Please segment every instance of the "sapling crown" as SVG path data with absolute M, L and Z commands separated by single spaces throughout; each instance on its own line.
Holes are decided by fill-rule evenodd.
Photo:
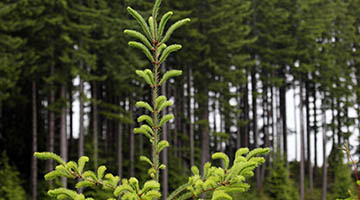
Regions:
M 105 174 L 106 166 L 100 166 L 96 173 L 90 170 L 84 171 L 85 164 L 89 159 L 85 156 L 81 157 L 77 162 L 72 161 L 65 163 L 60 157 L 55 154 L 47 152 L 43 153 L 35 153 L 35 156 L 40 159 L 53 159 L 59 163 L 55 170 L 45 175 L 45 180 L 50 180 L 60 176 L 79 180 L 75 188 L 89 188 L 100 187 L 113 195 L 109 200 L 119 199 L 128 200 L 152 200 L 161 198 L 159 178 L 161 170 L 166 169 L 165 165 L 160 163 L 159 159 L 159 155 L 162 150 L 169 146 L 169 142 L 165 140 L 160 140 L 161 127 L 174 118 L 173 114 L 160 115 L 161 111 L 165 108 L 173 105 L 173 102 L 168 100 L 166 96 L 159 95 L 159 87 L 171 78 L 182 75 L 182 70 L 171 70 L 160 73 L 160 66 L 168 57 L 172 53 L 181 49 L 181 44 L 166 44 L 177 29 L 190 22 L 189 18 L 180 20 L 171 25 L 166 32 L 165 29 L 167 23 L 173 14 L 171 11 L 163 15 L 159 23 L 157 18 L 162 0 L 156 0 L 153 9 L 152 14 L 147 21 L 135 10 L 129 7 L 127 9 L 129 13 L 138 23 L 142 29 L 142 33 L 134 30 L 124 30 L 125 34 L 132 37 L 137 40 L 128 42 L 129 46 L 141 50 L 152 65 L 152 69 L 136 70 L 136 74 L 142 78 L 152 91 L 152 102 L 140 101 L 136 102 L 136 107 L 145 109 L 151 113 L 151 115 L 144 114 L 139 116 L 137 120 L 141 125 L 133 130 L 134 134 L 144 134 L 149 140 L 152 145 L 152 157 L 140 156 L 140 160 L 149 164 L 148 173 L 152 180 L 147 180 L 141 188 L 138 180 L 134 177 L 127 179 L 122 179 L 119 185 L 120 178 L 109 173 Z M 250 187 L 249 184 L 245 183 L 245 179 L 254 175 L 253 170 L 259 165 L 265 162 L 264 158 L 258 156 L 263 155 L 269 152 L 268 148 L 259 148 L 249 152 L 248 148 L 240 148 L 236 153 L 232 166 L 230 166 L 230 159 L 226 154 L 219 152 L 213 154 L 212 159 L 223 159 L 224 167 L 213 166 L 209 161 L 203 167 L 203 174 L 200 174 L 199 170 L 195 165 L 191 169 L 193 175 L 190 177 L 188 182 L 179 187 L 168 196 L 163 198 L 169 200 L 197 199 L 202 193 L 210 193 L 213 200 L 232 199 L 229 192 L 245 192 Z M 65 188 L 56 188 L 58 189 L 49 190 L 48 194 L 59 199 L 91 200 L 93 197 L 87 197 L 72 190 Z

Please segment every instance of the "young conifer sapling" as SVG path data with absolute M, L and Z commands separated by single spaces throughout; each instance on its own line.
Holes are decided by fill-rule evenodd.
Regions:
M 159 94 L 159 87 L 171 78 L 182 75 L 182 70 L 171 70 L 161 73 L 160 68 L 161 64 L 166 61 L 169 55 L 174 52 L 180 50 L 182 46 L 178 44 L 167 44 L 173 33 L 182 26 L 190 22 L 189 18 L 180 20 L 173 24 L 165 31 L 166 24 L 174 13 L 169 11 L 161 17 L 160 21 L 158 20 L 159 8 L 162 0 L 156 0 L 151 15 L 146 22 L 144 18 L 135 10 L 129 7 L 127 9 L 130 15 L 134 17 L 141 27 L 142 33 L 134 30 L 126 30 L 123 32 L 138 41 L 130 41 L 128 45 L 141 50 L 152 65 L 152 69 L 138 70 L 135 73 L 142 78 L 152 91 L 152 102 L 138 101 L 136 107 L 147 110 L 150 115 L 144 114 L 138 117 L 137 121 L 143 124 L 132 131 L 136 134 L 144 134 L 152 145 L 152 157 L 140 156 L 140 160 L 149 164 L 148 174 L 150 178 L 141 187 L 137 178 L 133 177 L 127 179 L 123 178 L 120 184 L 120 178 L 110 173 L 105 173 L 106 167 L 101 165 L 96 171 L 84 170 L 85 165 L 90 159 L 85 156 L 80 157 L 78 162 L 71 161 L 65 162 L 58 155 L 49 152 L 35 153 L 35 156 L 40 159 L 54 159 L 58 164 L 54 171 L 49 172 L 45 176 L 46 181 L 59 177 L 64 177 L 79 180 L 76 185 L 76 189 L 83 188 L 92 188 L 99 187 L 113 196 L 107 200 L 114 200 L 118 199 L 127 200 L 153 200 L 164 198 L 160 192 L 160 185 L 159 181 L 160 171 L 167 167 L 159 162 L 159 155 L 161 151 L 169 146 L 168 140 L 160 140 L 161 127 L 174 118 L 173 114 L 160 115 L 163 109 L 173 105 L 172 101 L 169 101 L 166 96 Z M 264 158 L 259 156 L 269 152 L 269 148 L 258 148 L 251 151 L 247 148 L 241 148 L 236 151 L 235 158 L 231 167 L 229 157 L 222 152 L 214 153 L 211 159 L 221 159 L 223 162 L 223 167 L 214 166 L 208 161 L 203 167 L 203 174 L 200 174 L 198 167 L 192 166 L 191 170 L 193 175 L 189 177 L 188 182 L 180 186 L 168 196 L 164 199 L 172 200 L 199 199 L 201 194 L 205 194 L 213 200 L 231 200 L 230 192 L 244 192 L 248 190 L 250 186 L 244 180 L 254 175 L 254 169 L 259 165 L 265 162 Z M 49 195 L 58 199 L 89 200 L 93 199 L 73 190 L 65 188 L 58 188 L 47 191 Z

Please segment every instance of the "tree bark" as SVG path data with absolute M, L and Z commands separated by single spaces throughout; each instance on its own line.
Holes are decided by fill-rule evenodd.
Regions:
M 209 122 L 208 118 L 209 114 L 208 105 L 208 89 L 206 86 L 200 91 L 203 91 L 203 95 L 205 95 L 199 103 L 200 109 L 200 118 L 202 122 L 200 126 L 201 138 L 201 166 L 204 166 L 205 163 L 209 161 L 210 155 L 210 151 L 209 147 L 210 143 L 209 132 Z M 203 167 L 201 167 L 201 171 L 203 174 Z
M 323 169 L 322 175 L 323 173 L 322 182 L 322 200 L 326 200 L 327 188 L 327 156 L 326 152 L 327 136 L 327 128 L 326 115 L 325 102 L 323 102 L 322 105 L 322 116 L 323 130 L 322 134 L 323 144 L 322 142 L 323 150 L 323 166 L 322 171 Z M 324 93 L 323 99 L 325 100 L 325 95 Z
M 66 127 L 67 129 L 66 122 L 66 114 L 67 116 L 66 109 L 66 105 L 64 104 L 61 109 L 60 129 L 60 155 L 65 162 L 66 162 L 68 157 L 67 146 L 67 140 Z M 60 96 L 63 101 L 66 102 L 66 89 L 65 84 L 62 84 L 61 87 Z M 67 187 L 67 179 L 63 177 L 61 180 L 62 183 L 65 188 Z
M 187 87 L 188 93 L 188 112 L 189 128 L 190 146 L 190 165 L 191 167 L 194 166 L 194 128 L 192 122 L 193 118 L 192 107 L 192 87 L 192 70 L 189 66 L 188 71 L 188 80 L 187 78 L 188 84 L 188 89 Z
M 331 100 L 331 106 L 332 118 L 331 122 L 332 120 L 331 126 L 333 135 L 332 133 L 332 140 L 333 144 L 332 144 L 334 148 L 336 146 L 335 135 L 336 135 L 335 122 L 335 100 L 333 96 Z
M 275 97 L 274 91 L 274 87 L 275 86 L 271 85 L 271 91 L 270 89 L 271 95 L 270 94 L 271 98 L 271 104 L 270 108 L 271 118 L 271 136 L 272 138 L 271 145 L 273 148 L 273 149 L 277 148 L 275 146 L 275 138 L 276 126 L 275 128 L 276 116 L 274 110 L 275 110 L 274 107 L 274 95 Z
M 342 124 L 342 120 L 341 111 L 342 109 L 340 105 L 340 100 L 338 99 L 336 99 L 336 103 L 337 109 L 336 108 L 337 113 L 336 117 L 337 121 L 337 137 L 338 143 L 337 141 L 339 148 L 342 144 L 342 130 L 341 132 Z
M 248 70 L 246 70 L 246 84 L 244 88 L 244 120 L 246 123 L 243 130 L 244 138 L 244 143 L 243 147 L 247 147 L 251 146 L 249 144 L 250 137 L 249 136 L 249 122 L 248 124 L 249 118 L 249 96 L 248 79 Z
M 269 135 L 268 131 L 269 127 L 269 116 L 268 103 L 267 98 L 268 100 L 268 87 L 267 83 L 264 83 L 263 90 L 263 96 L 262 100 L 263 114 L 262 113 L 263 125 L 264 143 L 264 147 L 269 147 Z M 265 177 L 265 166 L 266 165 L 267 167 L 267 163 L 265 164 L 258 167 L 261 167 L 261 183 L 264 183 Z M 269 156 L 267 155 L 263 157 L 265 157 L 265 160 L 269 160 Z
M 96 81 L 93 81 L 93 95 L 92 112 L 93 124 L 92 122 L 93 128 L 93 138 L 94 152 L 93 156 L 94 164 L 94 168 L 95 170 L 98 166 L 98 118 L 97 99 L 97 95 L 98 97 L 97 89 L 97 85 Z
M 130 123 L 130 128 L 129 132 L 130 136 L 130 170 L 130 177 L 134 177 L 135 173 L 135 140 L 134 136 L 135 136 L 133 132 L 134 126 L 133 122 L 131 125 Z M 129 105 L 130 119 L 133 119 L 133 98 L 129 99 Z
M 83 80 L 80 75 L 79 80 L 80 78 L 79 85 L 79 129 L 78 148 L 78 156 L 79 158 L 84 155 L 84 106 L 83 89 L 84 91 L 83 84 L 84 86 Z M 83 192 L 83 188 L 79 188 L 77 192 L 81 193 Z M 81 69 L 83 66 L 83 61 L 81 59 L 80 64 Z M 72 110 L 72 106 L 69 108 Z M 80 182 L 83 179 L 79 179 Z M 72 111 L 71 114 L 70 114 L 72 117 Z M 72 130 L 72 127 L 71 128 Z
M 119 123 L 117 123 L 118 127 L 118 132 L 117 137 L 118 135 L 117 146 L 117 173 L 120 178 L 121 181 L 123 174 L 122 165 L 123 167 L 123 157 L 122 153 L 123 149 L 123 134 L 122 125 L 119 121 Z
M 287 156 L 287 123 L 286 104 L 286 83 L 286 76 L 284 70 L 286 69 L 282 69 L 281 71 L 281 75 L 284 80 L 284 82 L 280 88 L 280 117 L 282 121 L 282 127 L 283 141 L 283 145 L 284 159 L 286 163 L 286 165 L 288 165 Z
M 253 69 L 251 75 L 252 93 L 252 109 L 253 117 L 252 121 L 253 125 L 253 133 L 254 143 L 254 147 L 257 148 L 259 147 L 258 139 L 259 137 L 258 133 L 257 112 L 257 86 L 256 73 L 255 69 Z M 256 184 L 258 189 L 261 190 L 261 182 L 260 169 L 258 168 L 256 168 Z
M 80 76 L 79 91 L 79 128 L 79 133 L 78 150 L 78 154 L 79 158 L 84 155 L 84 108 L 83 91 L 83 80 Z
M 297 123 L 297 109 L 296 92 L 296 86 L 294 82 L 293 89 L 294 93 L 293 97 L 294 107 L 294 117 L 295 121 L 294 119 L 295 127 L 295 159 L 297 162 L 298 158 L 298 135 L 297 128 L 298 130 Z
M 313 174 L 315 181 L 318 175 L 318 172 L 317 167 L 318 169 L 317 156 L 317 133 L 318 129 L 317 124 L 317 115 L 316 94 L 316 86 L 314 82 L 313 93 L 314 103 L 313 101 L 314 107 L 313 106 L 314 117 L 313 127 L 314 135 L 314 174 Z
M 236 135 L 237 133 L 236 142 L 236 149 L 239 149 L 241 147 L 241 143 L 243 139 L 242 134 L 241 135 L 243 127 L 241 123 L 241 122 L 243 118 L 244 111 L 242 109 L 242 112 L 236 115 L 238 119 L 237 121 L 236 119 L 237 130 Z M 239 85 L 237 88 L 237 96 L 238 108 L 240 111 L 242 107 L 241 94 L 241 88 Z
M 304 187 L 305 169 L 305 144 L 304 127 L 304 123 L 303 104 L 303 92 L 302 81 L 300 81 L 300 200 L 304 200 Z
M 36 82 L 34 81 L 32 81 L 32 144 L 31 171 L 31 184 L 32 200 L 36 200 L 37 198 L 37 159 L 33 156 L 36 151 L 37 153 L 37 97 L 36 99 L 37 93 L 37 89 Z
M 55 123 L 55 114 L 53 110 L 51 109 L 50 108 L 49 119 L 49 128 L 48 147 L 48 151 L 54 153 L 54 149 Z M 52 87 L 50 93 L 49 105 L 53 105 L 55 101 L 55 88 Z M 48 160 L 47 161 L 47 171 L 49 172 L 53 170 L 54 169 L 53 165 L 53 161 L 54 160 L 50 159 Z M 50 72 L 50 76 L 53 76 L 54 72 L 54 66 L 51 66 Z M 52 181 L 51 180 L 50 185 L 52 185 Z M 50 85 L 53 86 L 53 84 Z
M 306 110 L 306 124 L 307 144 L 307 161 L 309 177 L 309 184 L 310 192 L 312 192 L 313 188 L 313 174 L 311 156 L 311 135 L 310 137 L 311 132 L 310 115 L 310 105 L 309 107 L 310 101 L 309 102 L 310 94 L 310 87 L 308 82 L 307 80 L 305 84 L 306 90 L 306 101 L 305 99 L 306 106 L 305 104 Z
M 73 108 L 72 110 L 73 104 L 73 98 L 72 93 L 73 93 L 72 89 L 72 85 L 70 85 L 70 87 L 68 89 L 69 98 L 68 99 L 69 107 L 67 109 L 69 112 L 69 139 L 67 139 L 68 141 L 68 152 L 73 152 L 74 143 L 73 128 Z M 71 81 L 70 82 L 71 84 Z

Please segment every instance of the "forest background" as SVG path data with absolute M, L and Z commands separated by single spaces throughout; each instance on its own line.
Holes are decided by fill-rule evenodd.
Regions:
M 358 139 L 360 119 L 360 0 L 269 0 L 265 1 L 247 0 L 195 0 L 191 1 L 163 1 L 163 10 L 174 10 L 172 21 L 189 16 L 193 21 L 174 35 L 173 40 L 183 44 L 183 49 L 170 57 L 164 65 L 169 69 L 183 69 L 183 76 L 161 88 L 163 94 L 171 95 L 175 105 L 173 109 L 166 111 L 174 113 L 175 119 L 163 131 L 163 137 L 169 140 L 172 148 L 162 154 L 162 162 L 167 163 L 168 168 L 162 177 L 163 194 L 177 187 L 190 172 L 190 166 L 204 164 L 212 152 L 222 151 L 232 156 L 239 147 L 271 147 L 273 153 L 266 157 L 267 163 L 258 169 L 252 181 L 253 187 L 248 194 L 233 194 L 238 199 L 324 199 L 347 198 L 349 190 L 355 192 L 354 176 L 340 148 L 348 141 L 354 157 L 358 157 Z M 147 176 L 145 164 L 139 162 L 138 157 L 143 154 L 150 154 L 150 147 L 141 135 L 131 133 L 136 124 L 134 120 L 139 114 L 134 105 L 137 100 L 144 100 L 149 92 L 133 71 L 147 67 L 143 55 L 127 47 L 128 37 L 123 34 L 124 28 L 137 27 L 125 10 L 128 5 L 143 11 L 143 16 L 149 16 L 153 1 L 147 0 L 118 1 L 100 0 L 81 0 L 77 1 L 61 0 L 0 0 L 0 149 L 2 153 L 0 175 L 0 199 L 49 199 L 46 194 L 48 188 L 61 183 L 57 180 L 49 185 L 43 181 L 43 175 L 55 167 L 52 161 L 38 163 L 32 155 L 34 151 L 48 151 L 58 153 L 66 160 L 74 160 L 83 155 L 90 156 L 93 168 L 106 163 L 108 170 L 122 177 L 138 176 L 143 178 Z

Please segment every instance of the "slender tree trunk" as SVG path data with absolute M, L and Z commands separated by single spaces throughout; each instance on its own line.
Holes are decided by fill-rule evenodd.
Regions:
M 61 111 L 60 128 L 60 155 L 65 162 L 66 162 L 68 157 L 67 146 L 67 140 L 66 127 L 67 129 L 66 122 L 66 105 L 62 105 Z M 65 100 L 66 98 L 66 89 L 65 84 L 62 84 L 61 87 L 61 93 L 60 95 L 62 100 Z M 65 178 L 60 179 L 62 180 L 63 187 L 67 188 L 67 179 Z
M 210 151 L 209 147 L 210 143 L 209 130 L 209 90 L 207 80 L 200 82 L 198 89 L 200 90 L 202 94 L 198 101 L 199 105 L 199 112 L 200 116 L 199 117 L 201 122 L 203 122 L 199 125 L 201 136 L 201 166 L 205 166 L 204 165 L 208 160 L 209 162 L 210 155 Z M 207 30 L 207 26 L 206 28 L 205 25 L 204 21 L 206 16 L 205 17 L 206 10 L 207 12 L 208 3 L 206 0 L 202 0 L 201 2 L 200 9 L 200 32 L 204 34 Z M 202 73 L 206 76 L 203 76 L 207 79 L 208 77 L 204 74 L 209 73 L 206 71 Z M 205 58 L 204 51 L 201 56 L 201 58 Z M 203 167 L 201 167 L 201 173 L 203 173 Z M 202 198 L 205 196 L 201 196 Z
M 244 111 L 242 111 L 242 113 L 237 114 L 237 118 L 241 120 L 236 120 L 237 128 L 236 136 L 237 134 L 236 141 L 236 149 L 239 149 L 241 147 L 241 143 L 243 139 L 242 134 L 241 135 L 243 127 L 241 123 L 242 119 L 243 119 Z M 242 107 L 241 94 L 241 88 L 239 85 L 237 88 L 237 96 L 238 108 L 240 111 Z
M 337 113 L 336 117 L 337 121 L 337 134 L 338 146 L 341 146 L 342 144 L 342 133 L 341 129 L 342 127 L 341 118 L 342 120 L 341 112 L 342 108 L 340 106 L 340 100 L 338 99 L 336 99 L 336 103 L 337 109 L 336 108 Z
M 293 88 L 294 93 L 293 97 L 294 107 L 294 117 L 295 121 L 294 119 L 295 127 L 295 159 L 297 162 L 298 158 L 298 135 L 297 128 L 298 130 L 297 123 L 297 109 L 296 92 L 296 87 L 295 82 Z
M 186 120 L 188 119 L 187 110 L 187 105 L 186 92 L 185 88 L 183 88 L 182 93 L 182 108 L 181 112 L 182 112 L 184 117 L 182 118 L 181 123 L 181 129 L 183 130 L 184 138 L 189 138 L 189 134 L 188 132 Z M 189 157 L 188 151 L 185 150 L 184 147 L 187 146 L 187 142 L 183 140 L 181 140 L 181 144 L 182 143 L 180 147 L 182 147 L 181 149 L 182 155 L 181 155 L 183 167 L 183 175 L 186 176 L 187 174 L 187 169 L 189 169 L 188 163 L 187 160 Z M 183 80 L 184 82 L 186 81 L 184 80 Z
M 135 142 L 134 133 L 132 132 L 134 128 L 134 124 L 132 123 L 130 126 L 129 134 L 130 134 L 130 168 L 130 177 L 134 177 L 135 173 Z M 129 105 L 130 119 L 133 119 L 133 99 L 129 99 Z
M 122 125 L 119 121 L 119 123 L 117 123 L 118 127 L 118 132 L 117 137 L 118 135 L 117 146 L 117 173 L 120 178 L 121 181 L 123 174 L 122 165 L 123 167 L 123 157 L 122 153 L 123 149 L 123 136 Z
M 37 89 L 36 82 L 34 81 L 32 81 L 32 148 L 31 167 L 31 184 L 32 200 L 36 200 L 37 198 L 37 160 L 33 155 L 37 150 L 37 97 L 36 99 L 37 93 Z
M 84 86 L 83 80 L 80 76 L 79 79 L 80 79 L 79 86 L 79 129 L 78 148 L 78 156 L 79 158 L 84 155 L 84 106 L 83 89 L 84 91 L 83 84 Z M 79 188 L 77 192 L 81 193 L 83 192 L 83 188 Z M 84 67 L 83 66 L 83 61 L 81 60 L 80 68 Z M 72 116 L 72 112 L 70 115 Z M 72 105 L 71 108 L 69 109 L 72 109 Z M 81 181 L 82 179 L 78 180 Z
M 274 109 L 275 107 L 275 113 L 274 113 L 276 121 L 276 133 L 276 147 L 277 151 L 281 153 L 282 149 L 281 150 L 282 144 L 282 135 L 283 135 L 281 131 L 282 131 L 281 126 L 280 112 L 279 99 L 279 92 L 277 88 L 275 88 L 275 93 L 274 97 L 275 101 L 274 103 L 275 103 Z M 274 72 L 273 74 L 273 78 L 275 76 Z
M 314 102 L 313 112 L 314 112 L 314 124 L 313 128 L 314 132 L 314 164 L 314 177 L 315 181 L 318 175 L 318 170 L 317 155 L 318 151 L 317 150 L 317 133 L 318 129 L 317 124 L 317 113 L 316 96 L 316 86 L 314 82 L 313 94 Z
M 268 122 L 269 122 L 268 102 L 267 100 L 268 98 L 268 87 L 267 83 L 264 83 L 263 90 L 263 95 L 262 102 L 263 112 L 262 116 L 263 122 L 264 143 L 265 148 L 266 147 L 269 147 L 268 128 L 269 126 Z M 261 182 L 263 185 L 265 178 L 265 165 L 258 166 L 261 167 Z M 264 159 L 269 160 L 268 158 L 269 158 L 267 154 Z
M 162 163 L 166 165 L 167 167 L 163 170 L 162 171 L 162 199 L 165 200 L 168 195 L 168 149 L 166 148 L 161 152 L 162 154 Z M 167 128 L 168 124 L 166 124 L 163 126 L 162 133 L 162 140 L 163 140 L 167 141 L 167 137 L 168 133 L 167 132 Z M 166 96 L 166 83 L 163 83 L 161 87 L 161 91 L 162 95 Z M 163 116 L 167 114 L 166 109 L 163 109 L 162 114 Z M 165 68 L 165 67 L 163 64 L 163 72 Z
M 322 181 L 322 200 L 326 200 L 327 188 L 327 156 L 326 152 L 327 136 L 327 128 L 326 115 L 325 102 L 323 102 L 322 105 L 322 116 L 323 130 L 322 134 L 323 144 L 322 143 L 323 149 L 323 166 L 322 171 L 323 169 L 322 176 L 323 174 Z M 325 95 L 324 93 L 323 98 L 325 101 Z
M 310 192 L 312 192 L 313 188 L 313 174 L 311 156 L 311 138 L 310 136 L 311 132 L 310 125 L 311 127 L 310 120 L 310 108 L 309 104 L 310 104 L 309 100 L 310 92 L 310 87 L 308 82 L 307 80 L 305 84 L 306 90 L 306 101 L 305 99 L 306 105 L 305 104 L 306 110 L 306 122 L 307 146 L 307 161 L 309 177 L 309 184 Z
M 53 110 L 54 109 L 50 109 L 49 118 L 49 128 L 48 147 L 48 151 L 54 153 L 54 149 L 55 123 L 55 114 Z M 55 88 L 52 87 L 50 93 L 49 105 L 53 105 L 55 101 Z M 47 161 L 47 171 L 49 172 L 53 170 L 54 169 L 53 165 L 53 161 L 54 160 L 50 159 L 48 160 Z M 53 76 L 54 72 L 54 66 L 51 66 L 50 72 L 50 76 Z M 52 185 L 52 181 L 51 180 L 50 185 Z M 51 84 L 52 86 L 54 85 L 52 84 Z
M 69 119 L 70 117 L 69 124 L 69 131 L 68 148 L 68 152 L 73 152 L 74 143 L 73 128 L 73 108 L 72 110 L 73 104 L 73 99 L 72 92 L 73 94 L 72 88 L 72 84 L 69 85 L 71 86 L 68 89 L 69 98 L 68 99 L 69 106 L 67 110 L 69 111 Z M 71 81 L 69 82 L 71 83 Z
M 286 83 L 286 76 L 284 71 L 285 69 L 280 70 L 282 71 L 281 73 L 284 80 L 284 82 L 280 88 L 280 117 L 282 121 L 282 128 L 283 140 L 283 144 L 284 160 L 285 158 L 286 165 L 288 165 L 287 156 L 287 124 L 286 105 Z
M 336 133 L 335 124 L 335 104 L 334 100 L 335 101 L 333 97 L 331 100 L 331 108 L 332 114 L 332 118 L 331 122 L 332 121 L 331 125 L 332 131 L 332 137 L 333 147 L 337 146 L 336 145 L 335 137 Z
M 274 87 L 275 86 L 271 85 L 271 91 L 270 89 L 271 95 L 271 106 L 270 108 L 271 112 L 270 110 L 271 116 L 271 134 L 272 140 L 271 145 L 273 148 L 273 149 L 277 148 L 275 146 L 275 135 L 276 129 L 275 124 L 276 120 L 275 120 L 276 118 L 274 114 L 274 95 L 275 97 L 274 91 Z
M 83 89 L 83 80 L 80 76 L 79 91 L 79 128 L 79 133 L 78 150 L 78 154 L 79 158 L 84 155 L 84 106 Z
M 204 97 L 200 103 L 200 113 L 201 121 L 204 122 L 200 125 L 201 139 L 201 165 L 202 166 L 204 166 L 205 163 L 209 161 L 210 155 L 210 149 L 209 144 L 210 146 L 209 128 L 208 115 L 209 117 L 208 102 L 208 90 L 207 86 L 204 87 L 202 91 L 205 96 Z M 201 170 L 203 170 L 203 169 L 201 166 Z
M 98 97 L 97 89 L 97 85 L 96 81 L 93 81 L 93 98 L 92 109 L 93 124 L 92 122 L 93 128 L 93 138 L 94 152 L 93 156 L 94 164 L 94 168 L 97 169 L 98 165 L 98 118 L 97 99 L 97 95 Z M 120 174 L 119 175 L 120 177 Z
M 304 123 L 303 104 L 303 90 L 302 81 L 300 81 L 300 200 L 304 200 L 304 187 L 305 169 L 305 144 L 304 127 Z
M 173 91 L 175 99 L 176 102 L 174 103 L 173 110 L 175 116 L 174 123 L 174 133 L 172 137 L 173 139 L 173 147 L 174 156 L 177 157 L 178 157 L 178 131 L 179 133 L 178 124 L 178 118 L 180 118 L 179 114 L 178 112 L 180 103 L 178 97 L 178 93 L 177 88 L 179 85 L 178 83 L 173 89 Z M 168 87 L 170 87 L 169 85 Z
M 257 148 L 259 147 L 258 141 L 259 137 L 258 133 L 257 112 L 257 86 L 256 73 L 255 69 L 253 69 L 251 74 L 252 94 L 252 106 L 253 120 L 252 118 L 253 126 L 253 133 L 254 143 L 254 147 Z M 257 187 L 260 191 L 262 189 L 261 186 L 261 181 L 260 172 L 259 168 L 256 168 L 256 181 Z
M 190 146 L 190 166 L 194 166 L 194 128 L 192 122 L 193 117 L 192 108 L 192 87 L 193 89 L 192 82 L 192 70 L 189 66 L 188 71 L 188 92 L 188 112 L 189 128 Z
M 243 131 L 244 137 L 244 147 L 248 147 L 250 146 L 249 127 L 249 122 L 248 124 L 249 118 L 249 91 L 248 84 L 249 86 L 248 79 L 248 69 L 246 69 L 246 84 L 244 90 L 245 88 L 244 95 L 244 120 L 246 123 L 244 127 L 244 133 Z

